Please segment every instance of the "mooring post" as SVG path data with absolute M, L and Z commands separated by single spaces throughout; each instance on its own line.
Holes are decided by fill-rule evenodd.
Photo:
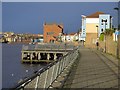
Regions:
M 37 57 L 38 53 L 37 50 L 35 53 L 35 59 L 39 60 L 38 59 Z
M 47 53 L 47 59 L 49 62 L 50 55 L 51 54 Z
M 42 59 L 41 58 L 40 52 L 38 52 L 38 60 Z
M 30 56 L 30 62 L 32 65 L 32 60 L 33 54 L 31 51 Z
M 54 53 L 54 60 L 58 59 L 57 58 L 56 53 Z

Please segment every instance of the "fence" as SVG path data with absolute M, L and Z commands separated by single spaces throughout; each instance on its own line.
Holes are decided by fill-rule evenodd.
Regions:
M 33 75 L 32 76 L 27 78 L 14 87 L 13 89 L 20 89 L 31 88 L 37 90 L 35 89 L 42 88 L 49 88 L 50 84 L 51 86 L 52 84 L 63 71 L 63 70 L 69 66 L 71 66 L 76 59 L 77 59 L 78 55 L 78 46 L 77 48 L 67 54 L 61 58 L 52 63 L 51 63 L 46 66 L 42 68 Z

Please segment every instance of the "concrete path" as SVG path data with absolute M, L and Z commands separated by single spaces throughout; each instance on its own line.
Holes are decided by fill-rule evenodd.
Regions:
M 83 48 L 80 48 L 80 57 L 74 65 L 71 72 L 66 81 L 63 87 L 64 88 L 118 88 L 118 69 L 117 62 L 112 62 L 106 57 L 96 50 L 92 50 L 85 48 L 81 47 Z

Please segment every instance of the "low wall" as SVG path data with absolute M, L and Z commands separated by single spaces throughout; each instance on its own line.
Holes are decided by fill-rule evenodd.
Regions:
M 118 44 L 116 40 L 115 42 L 113 39 L 113 36 L 111 35 L 106 35 L 106 40 L 102 41 L 99 40 L 99 48 L 98 46 L 99 50 L 100 50 L 104 52 L 105 52 L 105 46 L 106 46 L 106 53 L 112 54 L 112 55 L 116 56 L 117 54 L 117 46 L 118 48 L 119 52 L 118 50 L 119 57 L 120 59 L 120 34 L 118 37 Z M 85 45 L 85 47 L 90 48 L 96 48 L 97 50 L 97 47 L 95 43 L 96 41 L 96 39 L 95 39 L 97 35 L 96 34 L 92 34 L 90 33 L 88 34 L 87 35 Z M 106 44 L 106 45 L 105 45 L 105 44 Z
M 92 48 L 96 48 L 96 43 L 97 33 L 88 33 L 87 32 L 86 37 L 87 35 L 85 43 L 85 47 Z
M 117 50 L 116 52 L 117 49 L 116 46 L 117 48 L 117 42 L 113 41 L 113 40 L 112 36 L 106 36 L 106 42 L 104 41 L 99 41 L 99 49 L 105 51 L 105 42 L 106 44 L 106 52 L 113 55 L 116 55 Z
M 119 58 L 120 56 L 120 35 L 119 37 L 118 41 L 119 39 L 119 43 L 118 43 L 115 41 L 113 41 L 113 36 L 107 35 L 106 38 L 106 42 L 104 41 L 99 41 L 99 50 L 104 51 L 105 51 L 105 42 L 106 44 L 106 53 L 112 54 L 112 55 L 116 56 L 117 54 L 117 46 L 119 49 Z M 118 44 L 119 44 L 119 45 L 118 46 Z

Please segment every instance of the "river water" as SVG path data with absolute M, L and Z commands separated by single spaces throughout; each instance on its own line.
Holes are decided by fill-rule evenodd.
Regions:
M 36 71 L 40 69 L 40 68 L 44 66 L 43 64 L 22 64 L 21 61 L 21 56 L 22 44 L 2 44 L 2 88 L 10 88 L 16 85 L 20 79 L 22 79 L 32 74 Z

